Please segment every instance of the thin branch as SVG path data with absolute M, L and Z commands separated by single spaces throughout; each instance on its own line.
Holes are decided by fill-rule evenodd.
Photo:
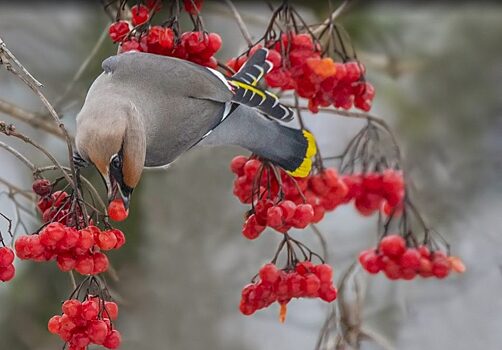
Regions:
M 40 115 L 23 109 L 15 105 L 4 100 L 0 99 L 0 112 L 5 114 L 11 117 L 19 120 L 24 122 L 28 124 L 36 129 L 40 129 L 47 132 L 52 135 L 56 136 L 59 138 L 64 139 L 61 130 L 51 124 L 47 123 L 47 120 L 42 119 Z
M 38 88 L 43 87 L 43 85 L 31 75 L 31 74 L 17 59 L 10 51 L 0 36 L 0 64 L 5 65 L 6 69 L 17 75 L 21 76 L 21 74 L 16 71 L 12 66 L 10 61 L 14 62 L 14 63 L 21 71 L 25 77 L 21 78 L 28 81 L 27 84 L 32 85 Z
M 331 22 L 335 20 L 343 12 L 350 1 L 351 0 L 345 0 L 336 10 L 332 12 L 330 16 L 320 25 L 311 32 L 315 35 L 319 34 L 323 31 L 329 26 Z
M 0 147 L 3 148 L 12 154 L 17 158 L 29 168 L 33 171 L 32 172 L 36 170 L 36 167 L 31 161 L 18 151 L 12 147 L 3 142 L 0 141 Z
M 232 13 L 233 16 L 238 25 L 241 32 L 249 47 L 253 46 L 253 42 L 250 34 L 248 29 L 241 16 L 237 9 L 231 0 L 225 0 L 226 3 Z
M 328 113 L 347 118 L 362 119 L 373 122 L 383 128 L 387 132 L 390 137 L 395 148 L 400 163 L 402 164 L 402 157 L 400 148 L 397 139 L 394 134 L 392 130 L 385 120 L 381 118 L 367 113 L 347 111 L 338 109 L 324 108 L 319 108 L 319 112 Z M 297 107 L 302 110 L 309 110 L 308 107 L 301 106 Z M 291 108 L 296 108 L 296 106 L 287 106 Z
M 318 238 L 320 242 L 322 248 L 323 254 L 323 258 L 325 261 L 329 261 L 328 256 L 327 242 L 324 236 L 316 224 L 311 224 L 310 226 L 313 231 Z
M 49 158 L 56 167 L 61 171 L 69 184 L 75 183 L 72 179 L 63 168 L 63 166 L 56 160 L 52 154 L 43 147 L 32 140 L 28 137 L 16 131 L 14 125 L 7 125 L 3 122 L 0 121 L 0 133 L 17 138 L 32 146 L 40 151 Z
M 0 62 L 12 73 L 17 76 L 30 87 L 31 90 L 36 94 L 47 109 L 55 122 L 61 130 L 67 144 L 68 155 L 71 171 L 74 181 L 68 177 L 66 173 L 64 174 L 72 185 L 76 193 L 79 194 L 75 173 L 76 175 L 75 167 L 72 161 L 73 153 L 72 141 L 64 125 L 61 121 L 57 113 L 45 96 L 40 90 L 41 85 L 22 65 L 17 59 L 8 49 L 2 39 L 0 37 Z M 24 139 L 24 141 L 31 144 L 46 154 L 53 163 L 57 165 L 59 164 L 50 153 L 23 135 L 18 134 L 14 132 L 17 135 Z M 21 70 L 22 74 L 12 66 L 12 61 Z
M 107 38 L 108 32 L 107 26 L 100 36 L 92 49 L 89 54 L 78 69 L 70 82 L 66 87 L 65 91 L 58 97 L 54 103 L 55 109 L 60 109 L 61 105 L 64 101 L 68 95 L 73 89 L 75 85 L 80 79 L 86 70 L 93 59 L 97 54 L 100 48 Z

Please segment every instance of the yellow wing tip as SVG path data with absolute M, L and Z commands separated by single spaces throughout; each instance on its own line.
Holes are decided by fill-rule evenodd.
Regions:
M 298 168 L 294 170 L 289 172 L 289 174 L 295 177 L 307 177 L 311 170 L 313 164 L 311 158 L 315 156 L 317 152 L 317 147 L 316 143 L 315 138 L 312 133 L 306 130 L 303 130 L 303 134 L 306 139 L 308 143 L 306 152 L 305 157 L 303 161 Z

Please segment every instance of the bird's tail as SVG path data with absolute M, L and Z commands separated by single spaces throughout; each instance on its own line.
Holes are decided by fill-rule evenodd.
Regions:
M 229 144 L 238 145 L 245 148 L 262 157 L 267 159 L 280 166 L 294 176 L 299 177 L 306 177 L 309 173 L 312 167 L 312 158 L 317 152 L 316 142 L 313 135 L 308 130 L 295 129 L 287 127 L 271 119 L 268 119 L 257 113 L 254 109 L 241 105 L 210 134 L 201 142 L 201 145 L 220 145 Z
M 229 84 L 233 86 L 234 90 L 234 95 L 231 101 L 257 109 L 269 117 L 283 121 L 290 121 L 293 117 L 293 111 L 289 108 L 281 104 L 277 96 L 268 91 L 260 89 L 257 85 L 261 78 L 273 68 L 273 64 L 267 60 L 268 49 L 262 48 L 256 51 L 247 61 L 235 75 L 228 80 Z
M 304 129 L 302 130 L 292 129 L 282 126 L 280 127 L 286 128 L 294 132 L 290 139 L 290 149 L 284 149 L 284 151 L 291 152 L 287 160 L 284 161 L 281 157 L 276 158 L 276 162 L 286 170 L 293 176 L 298 177 L 304 177 L 308 176 L 312 168 L 312 158 L 317 154 L 317 148 L 314 136 L 308 131 Z

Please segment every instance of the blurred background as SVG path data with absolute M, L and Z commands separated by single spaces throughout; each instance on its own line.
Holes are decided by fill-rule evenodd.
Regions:
M 500 175 L 502 144 L 502 44 L 502 5 L 495 3 L 465 2 L 460 5 L 435 2 L 353 2 L 338 20 L 347 29 L 377 91 L 373 112 L 391 124 L 403 149 L 416 200 L 430 224 L 450 240 L 453 253 L 464 258 L 468 272 L 441 280 L 418 280 L 394 283 L 381 276 L 359 276 L 365 288 L 364 307 L 359 310 L 365 329 L 385 340 L 361 342 L 360 349 L 500 349 L 502 345 L 502 285 L 501 214 L 502 203 Z M 290 302 L 286 324 L 279 324 L 277 305 L 245 318 L 238 310 L 241 289 L 274 253 L 280 237 L 272 232 L 251 243 L 240 234 L 245 209 L 232 194 L 233 176 L 228 169 L 231 158 L 244 150 L 231 148 L 194 149 L 166 170 L 146 172 L 135 194 L 129 219 L 121 226 L 129 241 L 122 250 L 109 254 L 120 280 L 108 279 L 121 306 L 118 326 L 124 337 L 122 349 L 264 349 L 314 349 L 329 308 L 324 302 L 304 300 Z M 30 72 L 45 85 L 44 91 L 51 101 L 58 102 L 75 73 L 108 27 L 109 20 L 99 2 L 38 2 L 0 2 L 0 36 Z M 0 350 L 40 350 L 61 348 L 63 343 L 46 331 L 47 319 L 59 312 L 60 302 L 68 297 L 71 287 L 68 275 L 60 273 L 54 264 L 18 263 L 16 280 L 0 286 Z M 376 219 L 363 219 L 349 204 L 328 215 L 319 225 L 328 242 L 329 259 L 339 280 L 361 250 L 376 244 Z M 339 154 L 364 122 L 321 114 L 314 116 L 304 114 L 308 126 L 315 132 L 324 156 Z M 228 58 L 242 52 L 245 45 L 227 7 L 220 1 L 207 1 L 202 13 L 207 29 L 222 34 L 224 44 L 219 58 Z M 106 38 L 72 90 L 57 107 L 70 131 L 91 81 L 99 74 L 101 61 L 117 50 Z M 4 69 L 0 69 L 0 98 L 34 112 L 45 111 L 32 92 Z M 255 38 L 260 38 L 269 18 L 269 7 L 262 1 L 235 2 Z M 0 151 L 0 177 L 20 187 L 30 188 L 32 175 L 8 153 Z M 15 122 L 18 129 L 39 141 L 66 162 L 64 142 L 0 113 L 1 120 Z M 321 22 L 340 2 L 297 1 L 298 9 L 313 23 Z M 41 166 L 49 162 L 20 143 L 0 135 L 0 139 L 27 153 Z M 319 252 L 319 241 L 310 229 L 294 233 Z M 4 191 L 0 197 L 0 211 L 15 218 L 11 201 Z M 85 172 L 103 190 L 102 184 L 92 169 Z M 26 216 L 28 230 L 36 229 L 38 222 Z

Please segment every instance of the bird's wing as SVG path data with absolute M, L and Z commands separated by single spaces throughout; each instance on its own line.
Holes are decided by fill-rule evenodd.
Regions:
M 171 57 L 135 52 L 129 52 L 110 57 L 102 62 L 102 67 L 105 73 L 112 75 L 115 81 L 119 81 L 125 84 L 132 84 L 139 89 L 144 88 L 150 88 L 159 89 L 166 95 L 174 95 L 214 101 L 223 103 L 228 102 L 232 99 L 233 94 L 225 79 L 220 77 L 211 70 L 190 62 Z

